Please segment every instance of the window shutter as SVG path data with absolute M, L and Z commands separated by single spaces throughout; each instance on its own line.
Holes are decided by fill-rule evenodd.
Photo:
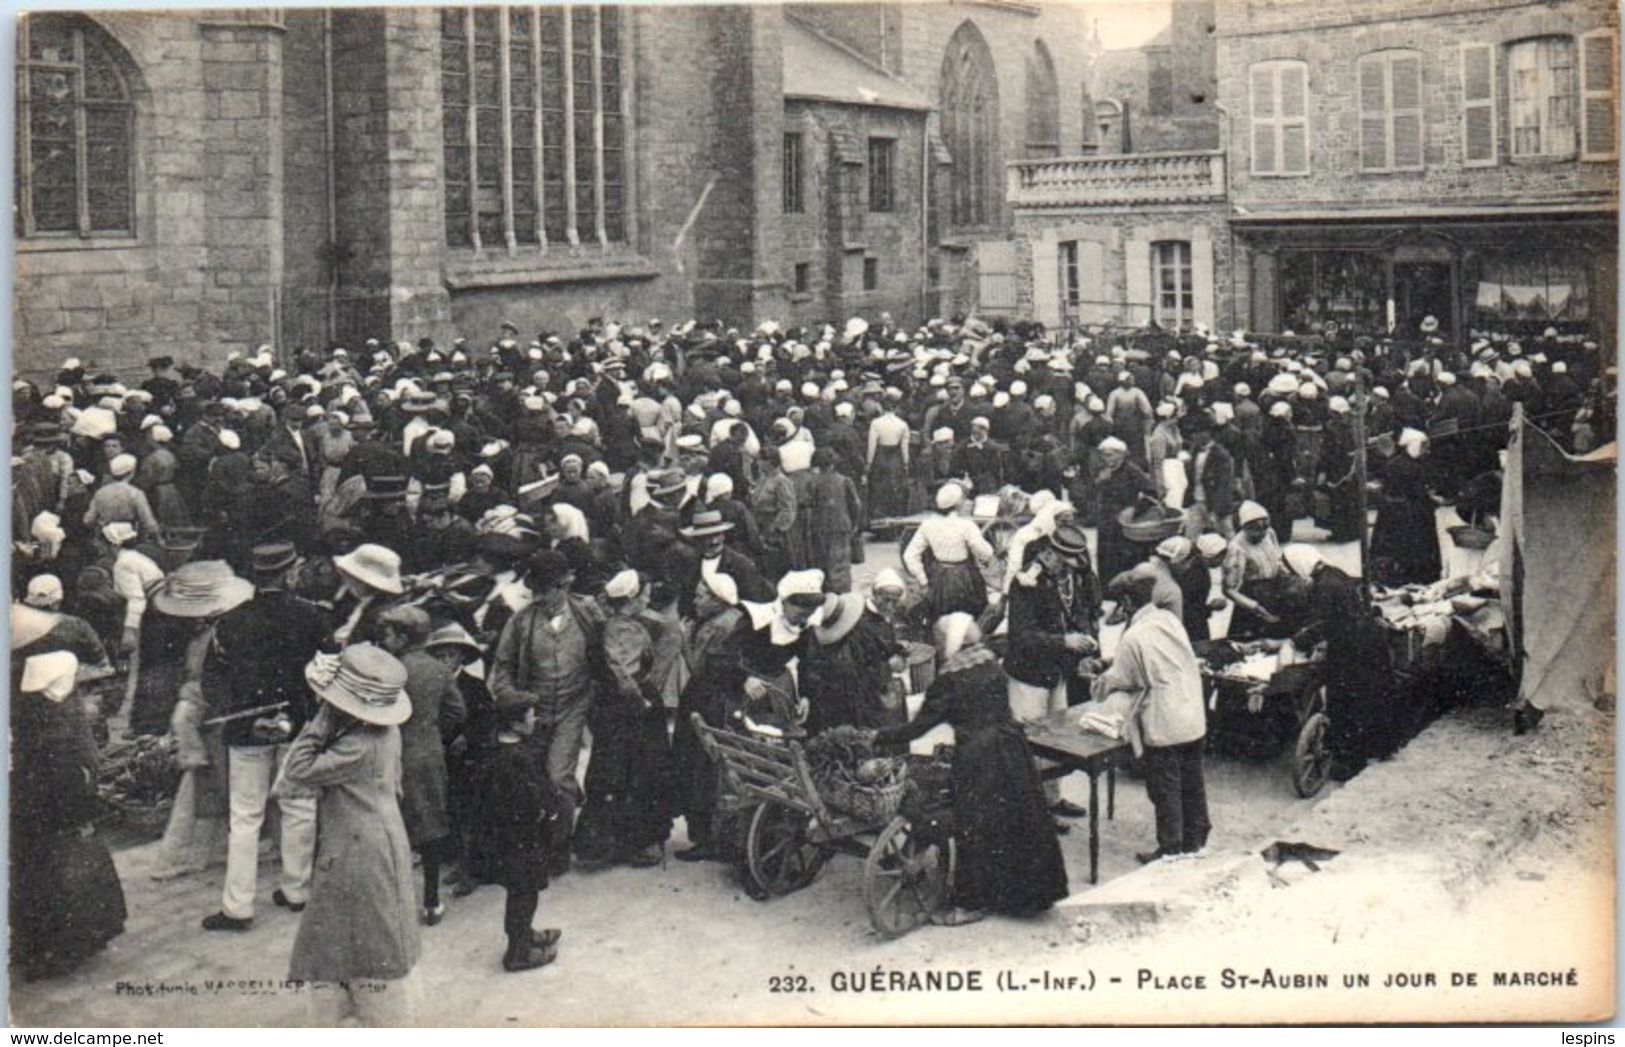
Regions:
M 1097 322 L 1116 318 L 1106 313 L 1107 294 L 1104 280 L 1105 248 L 1101 242 L 1092 240 L 1078 241 L 1079 293 L 1081 301 L 1077 311 L 1078 318 L 1085 322 Z
M 1281 137 L 1281 162 L 1280 169 L 1282 174 L 1305 174 L 1309 172 L 1307 137 L 1307 127 L 1301 123 L 1283 125 Z
M 1276 137 L 1277 133 L 1276 78 L 1272 67 L 1253 69 L 1251 76 L 1253 172 L 1264 174 L 1277 173 L 1277 160 Z
M 1144 324 L 1154 316 L 1150 241 L 1136 237 L 1126 241 L 1124 255 L 1126 299 L 1124 322 L 1131 324 Z
M 1423 145 L 1421 62 L 1419 55 L 1398 55 L 1390 61 L 1392 126 L 1392 167 L 1397 170 L 1418 170 L 1424 166 Z
M 1375 171 L 1386 170 L 1391 166 L 1387 153 L 1388 100 L 1384 61 L 1380 58 L 1365 58 L 1358 65 L 1360 108 L 1360 166 L 1362 170 Z
M 1190 245 L 1192 269 L 1192 322 L 1213 328 L 1215 322 L 1214 264 L 1212 239 L 1201 237 L 1193 240 Z
M 1464 44 L 1462 48 L 1463 166 L 1494 166 L 1497 162 L 1497 131 L 1495 77 L 1495 47 L 1487 44 Z
M 1052 329 L 1058 327 L 1062 318 L 1060 281 L 1061 277 L 1060 256 L 1061 245 L 1049 235 L 1032 241 L 1032 284 L 1034 319 Z
M 1611 160 L 1617 153 L 1618 145 L 1617 138 L 1618 116 L 1616 96 L 1616 36 L 1610 31 L 1600 31 L 1581 36 L 1582 146 L 1582 160 Z
M 1307 100 L 1307 68 L 1301 65 L 1287 65 L 1280 68 L 1280 114 L 1283 119 L 1294 119 L 1306 116 Z
M 1284 174 L 1305 174 L 1309 172 L 1307 103 L 1308 88 L 1307 79 L 1307 67 L 1302 65 L 1282 66 L 1279 73 L 1280 94 L 1281 134 L 1280 172 Z

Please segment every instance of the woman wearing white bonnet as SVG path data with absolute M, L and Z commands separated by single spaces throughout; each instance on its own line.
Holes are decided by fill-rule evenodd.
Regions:
M 1026 549 L 1034 540 L 1052 535 L 1059 523 L 1074 516 L 1074 506 L 1069 502 L 1061 500 L 1047 490 L 1040 490 L 1030 499 L 1028 507 L 1032 513 L 1032 519 L 1013 533 L 1007 543 L 1005 553 L 1007 566 L 1001 589 L 1006 595 L 1022 569 L 1025 558 Z
M 603 627 L 602 647 L 612 686 L 601 691 L 588 712 L 594 747 L 585 782 L 585 803 L 574 832 L 572 847 L 579 861 L 617 863 L 646 868 L 660 865 L 671 827 L 670 802 L 675 786 L 659 684 L 652 675 L 656 655 L 654 638 L 642 614 L 647 605 L 645 585 L 637 572 L 628 568 L 613 575 L 603 587 L 610 614 Z
M 672 753 L 677 783 L 677 805 L 685 819 L 690 847 L 674 852 L 679 861 L 723 860 L 724 850 L 712 847 L 713 827 L 719 790 L 719 773 L 702 749 L 690 717 L 697 714 L 709 727 L 720 728 L 727 726 L 730 700 L 737 703 L 737 695 L 728 690 L 737 678 L 736 661 L 730 639 L 747 619 L 740 605 L 737 582 L 725 573 L 714 572 L 702 575 L 695 592 L 695 619 L 686 625 L 688 632 L 685 652 L 690 677 L 680 693 L 672 740 Z
M 795 731 L 806 718 L 807 706 L 799 697 L 789 663 L 802 660 L 816 639 L 811 629 L 822 621 L 826 600 L 823 572 L 816 569 L 788 571 L 778 582 L 775 600 L 769 603 L 741 602 L 745 615 L 735 634 L 739 661 L 712 682 L 721 686 L 737 720 L 750 728 L 778 734 Z M 748 699 L 743 708 L 737 706 L 740 693 Z
M 45 511 L 38 514 L 31 523 L 30 535 L 38 545 L 38 556 L 40 560 L 50 561 L 56 559 L 67 536 L 60 517 L 53 512 Z
M 1420 430 L 1405 428 L 1396 441 L 1403 452 L 1388 459 L 1377 518 L 1372 531 L 1370 551 L 1374 568 L 1368 572 L 1371 581 L 1386 585 L 1429 584 L 1440 580 L 1444 568 L 1436 521 L 1436 497 L 1430 487 L 1428 468 L 1422 460 L 1427 450 L 1427 436 Z
M 29 606 L 45 610 L 55 610 L 59 608 L 64 598 L 64 591 L 60 578 L 51 574 L 41 574 L 29 580 L 23 602 Z
M 926 590 L 929 613 L 933 619 L 957 611 L 979 615 L 987 606 L 987 586 L 979 568 L 993 557 L 993 550 L 975 520 L 957 513 L 967 494 L 960 484 L 950 481 L 936 492 L 935 501 L 939 514 L 923 521 L 903 551 L 903 562 L 910 575 Z
M 13 650 L 11 786 L 11 955 L 14 976 L 29 980 L 69 974 L 124 930 L 126 903 L 111 856 L 99 839 L 84 832 L 97 814 L 96 784 L 97 750 L 83 703 L 73 697 L 80 661 L 68 650 L 46 648 L 55 642 L 49 639 Z

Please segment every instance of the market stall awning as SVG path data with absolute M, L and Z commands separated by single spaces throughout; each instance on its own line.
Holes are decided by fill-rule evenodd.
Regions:
M 1521 663 L 1520 699 L 1538 708 L 1577 707 L 1614 688 L 1615 632 L 1615 480 L 1617 444 L 1611 444 L 1583 456 L 1568 455 L 1541 429 L 1524 422 L 1520 406 L 1515 413 L 1502 494 L 1501 529 L 1508 543 L 1500 564 L 1502 601 L 1507 613 L 1509 640 Z

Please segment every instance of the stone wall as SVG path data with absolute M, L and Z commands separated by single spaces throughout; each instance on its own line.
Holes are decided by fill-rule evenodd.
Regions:
M 102 368 L 128 375 L 141 374 L 148 356 L 166 354 L 183 361 L 218 363 L 231 349 L 250 349 L 275 334 L 280 247 L 280 149 L 273 139 L 281 110 L 281 29 L 252 13 L 102 11 L 94 20 L 128 55 L 136 117 L 135 235 L 129 239 L 88 241 L 36 240 L 16 244 L 13 313 L 14 366 L 22 374 L 41 375 L 71 354 Z
M 1618 162 L 1514 161 L 1510 158 L 1504 83 L 1499 116 L 1499 162 L 1490 168 L 1463 166 L 1461 44 L 1498 44 L 1542 34 L 1572 35 L 1619 24 L 1611 5 L 1594 0 L 1512 5 L 1486 0 L 1437 0 L 1403 18 L 1390 17 L 1394 7 L 1380 0 L 1357 0 L 1333 7 L 1306 0 L 1263 0 L 1249 4 L 1218 4 L 1220 96 L 1234 118 L 1230 146 L 1233 199 L 1244 208 L 1299 211 L 1446 205 L 1531 203 L 1615 197 Z M 1363 53 L 1391 48 L 1417 50 L 1423 57 L 1424 171 L 1380 174 L 1361 172 L 1356 62 Z M 1308 63 L 1310 174 L 1296 178 L 1252 175 L 1248 70 L 1255 62 L 1292 58 Z M 1504 54 L 1497 64 L 1501 81 L 1506 79 Z
M 289 9 L 285 15 L 286 31 L 283 44 L 283 180 L 282 239 L 283 249 L 282 342 L 290 348 L 326 345 L 328 338 L 327 320 L 333 257 L 329 245 L 329 187 L 325 29 L 326 15 L 321 10 Z
M 968 20 L 983 35 L 993 56 L 999 96 L 998 125 L 1002 160 L 1020 159 L 1024 154 L 1027 110 L 1025 62 L 1041 39 L 1052 57 L 1057 77 L 1061 155 L 1075 155 L 1083 150 L 1083 101 L 1089 65 L 1085 52 L 1086 19 L 1081 8 L 1063 4 L 903 4 L 897 8 L 902 19 L 900 56 L 894 73 L 934 102 L 940 100 L 941 72 L 948 43 L 957 29 Z M 1011 224 L 1008 208 L 1002 208 L 989 233 L 995 238 L 1004 238 Z M 962 231 L 947 229 L 944 236 L 951 237 Z
M 1069 318 L 1083 324 L 1135 325 L 1147 321 L 1152 293 L 1152 243 L 1168 240 L 1188 241 L 1192 247 L 1194 320 L 1217 330 L 1240 325 L 1234 303 L 1245 288 L 1236 269 L 1225 205 L 1216 204 L 1079 210 L 1057 213 L 1018 211 L 1014 225 L 1021 315 L 1035 317 L 1052 326 Z M 1059 243 L 1072 240 L 1080 243 L 1080 305 L 1071 308 L 1060 301 Z
M 785 131 L 803 135 L 805 213 L 785 216 L 782 224 L 784 243 L 778 274 L 790 290 L 788 320 L 806 324 L 889 311 L 898 322 L 912 326 L 925 318 L 923 291 L 927 251 L 923 248 L 921 167 L 926 113 L 792 101 L 786 104 Z M 867 151 L 871 136 L 894 140 L 893 199 L 891 210 L 875 211 L 869 205 Z M 863 289 L 865 260 L 875 260 L 879 285 L 873 292 Z M 811 284 L 805 293 L 794 292 L 796 265 L 807 265 Z

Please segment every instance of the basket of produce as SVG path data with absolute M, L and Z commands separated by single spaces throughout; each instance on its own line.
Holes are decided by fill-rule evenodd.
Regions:
M 908 788 L 908 762 L 905 758 L 876 755 L 870 736 L 856 728 L 837 727 L 808 741 L 805 747 L 809 770 L 820 795 L 829 806 L 841 812 L 866 821 L 881 822 L 888 820 L 897 813 Z
M 1158 503 L 1143 501 L 1139 504 L 1125 509 L 1117 517 L 1125 536 L 1129 541 L 1148 544 L 1157 543 L 1181 533 L 1187 523 L 1185 510 L 1168 508 Z

